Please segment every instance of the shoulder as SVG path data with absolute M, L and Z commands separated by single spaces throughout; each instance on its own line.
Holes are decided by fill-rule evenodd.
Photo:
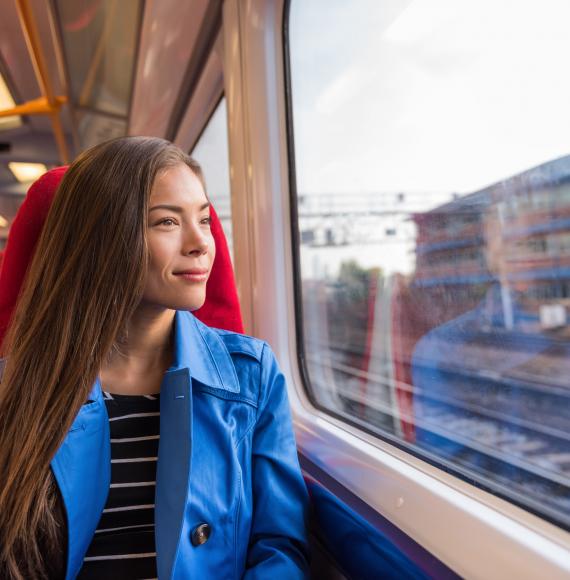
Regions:
M 204 326 L 200 328 L 204 334 L 208 335 L 207 342 L 215 341 L 223 344 L 225 350 L 231 361 L 236 373 L 239 385 L 240 397 L 260 405 L 265 398 L 265 392 L 273 380 L 275 374 L 281 374 L 272 349 L 266 341 L 246 335 L 220 329 Z
M 261 363 L 264 354 L 264 350 L 268 348 L 268 344 L 263 340 L 235 332 L 212 327 L 207 325 L 194 316 L 190 316 L 191 319 L 206 343 L 211 347 L 215 344 L 223 344 L 224 348 L 230 355 L 247 357 Z
M 232 362 L 240 381 L 243 390 L 243 380 L 245 376 L 254 390 L 256 399 L 260 398 L 268 373 L 273 367 L 277 368 L 277 363 L 271 347 L 266 341 L 246 335 L 219 329 L 211 329 L 223 344 Z
M 265 341 L 246 335 L 220 329 L 210 328 L 221 340 L 230 354 L 238 356 L 242 355 L 253 359 L 260 363 L 262 359 L 264 349 L 269 346 Z

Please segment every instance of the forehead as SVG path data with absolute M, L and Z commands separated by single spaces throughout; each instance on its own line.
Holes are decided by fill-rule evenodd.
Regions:
M 206 202 L 207 198 L 200 180 L 188 166 L 184 164 L 179 164 L 168 168 L 158 173 L 152 186 L 150 199 L 152 204 L 161 203 L 174 202 L 178 205 L 185 204 L 202 204 Z

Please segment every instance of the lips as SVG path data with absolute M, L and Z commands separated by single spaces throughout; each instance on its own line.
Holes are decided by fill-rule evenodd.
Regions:
M 193 268 L 191 269 L 184 270 L 182 271 L 174 272 L 174 275 L 202 275 L 207 274 L 209 270 L 206 268 Z
M 206 281 L 208 277 L 209 269 L 205 268 L 193 268 L 185 270 L 172 273 L 177 277 L 184 280 L 192 282 L 201 282 Z

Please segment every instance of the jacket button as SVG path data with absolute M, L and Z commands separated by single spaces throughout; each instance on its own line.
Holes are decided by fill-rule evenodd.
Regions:
M 211 528 L 209 524 L 205 523 L 202 523 L 197 526 L 194 529 L 191 533 L 191 541 L 194 546 L 199 546 L 205 544 L 208 540 L 211 534 Z

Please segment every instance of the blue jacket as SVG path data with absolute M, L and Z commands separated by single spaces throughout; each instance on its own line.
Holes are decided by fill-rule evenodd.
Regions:
M 155 504 L 155 529 L 158 573 L 160 580 L 202 578 L 294 579 L 308 577 L 305 520 L 308 497 L 299 467 L 284 378 L 268 345 L 260 340 L 206 327 L 188 312 L 177 312 L 175 320 L 175 353 L 173 366 L 165 373 L 161 388 L 160 406 L 161 416 Z M 66 509 L 68 529 L 67 579 L 73 579 L 79 571 L 105 505 L 110 483 L 110 442 L 108 418 L 100 384 L 97 380 L 88 401 L 81 409 L 51 464 Z M 212 534 L 204 544 L 194 546 L 191 540 L 193 530 L 202 523 L 210 524 Z

